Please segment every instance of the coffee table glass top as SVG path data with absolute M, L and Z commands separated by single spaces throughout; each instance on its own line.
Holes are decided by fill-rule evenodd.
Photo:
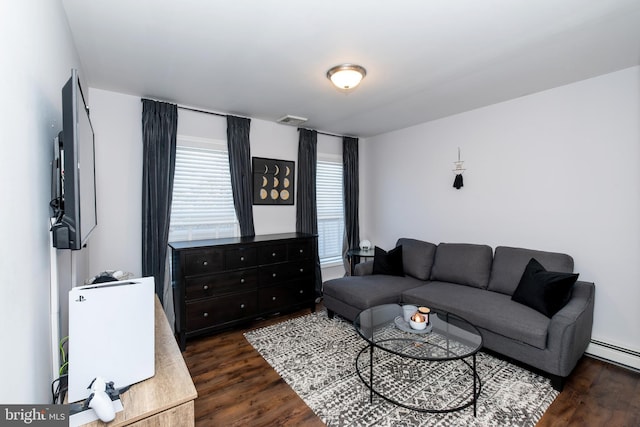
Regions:
M 482 346 L 482 336 L 476 327 L 467 321 L 453 314 L 432 310 L 429 316 L 431 331 L 427 333 L 403 331 L 396 326 L 395 321 L 397 317 L 403 318 L 403 310 L 401 305 L 395 304 L 388 304 L 369 308 L 361 312 L 354 321 L 354 325 L 358 333 L 367 341 L 374 346 L 399 355 L 416 359 L 433 360 L 451 360 L 465 358 L 478 352 Z

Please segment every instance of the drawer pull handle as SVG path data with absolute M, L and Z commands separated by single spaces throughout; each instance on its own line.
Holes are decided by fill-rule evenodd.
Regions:
M 204 312 L 203 315 L 203 317 L 206 317 L 204 318 L 208 317 L 209 313 L 208 315 L 208 312 Z
M 204 261 L 203 264 L 203 266 L 207 266 L 208 265 L 208 261 Z
M 245 307 L 245 304 L 241 304 L 240 307 L 242 309 L 246 308 Z
M 275 295 L 274 297 L 273 295 L 272 300 L 275 301 L 276 299 Z
M 273 277 L 275 278 L 277 275 L 276 273 L 273 273 L 272 276 Z
M 245 260 L 244 256 L 241 256 L 240 259 L 240 261 L 245 261 Z
M 204 285 L 203 288 L 204 290 L 208 290 L 209 288 L 209 286 L 208 285 Z
M 245 279 L 243 278 L 241 278 L 240 283 L 243 284 L 245 283 Z

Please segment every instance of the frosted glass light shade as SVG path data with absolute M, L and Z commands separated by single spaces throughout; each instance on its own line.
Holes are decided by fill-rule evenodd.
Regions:
M 345 90 L 350 90 L 356 87 L 366 75 L 366 70 L 362 67 L 358 65 L 348 64 L 342 64 L 332 68 L 327 72 L 327 76 L 338 89 Z

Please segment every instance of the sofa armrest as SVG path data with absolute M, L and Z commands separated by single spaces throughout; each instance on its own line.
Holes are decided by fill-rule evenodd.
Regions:
M 355 265 L 354 270 L 354 275 L 356 276 L 360 276 L 371 275 L 373 272 L 373 261 L 371 260 L 369 261 L 361 262 Z
M 570 301 L 552 317 L 549 325 L 547 347 L 549 351 L 557 353 L 558 368 L 559 376 L 567 377 L 590 343 L 593 321 L 595 290 L 595 284 L 590 282 L 577 281 L 574 286 Z

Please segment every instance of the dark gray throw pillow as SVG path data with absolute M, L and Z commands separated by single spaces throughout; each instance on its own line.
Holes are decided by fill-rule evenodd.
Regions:
M 379 274 L 399 276 L 405 276 L 403 267 L 402 246 L 398 246 L 388 252 L 376 246 L 374 251 L 373 274 Z
M 562 308 L 570 299 L 573 286 L 578 277 L 578 274 L 547 271 L 536 259 L 531 258 L 525 269 L 518 285 L 512 297 L 512 300 L 528 306 L 536 310 L 550 318 Z

